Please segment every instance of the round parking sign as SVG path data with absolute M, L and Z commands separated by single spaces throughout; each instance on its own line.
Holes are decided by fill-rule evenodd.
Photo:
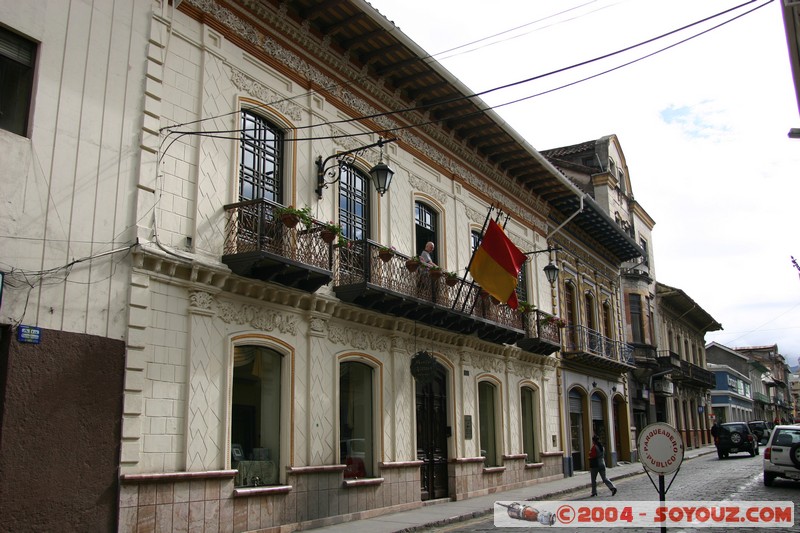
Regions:
M 645 469 L 659 474 L 674 473 L 681 465 L 684 454 L 684 447 L 682 439 L 677 429 L 665 423 L 655 423 L 645 427 L 639 437 L 638 444 L 640 459 Z

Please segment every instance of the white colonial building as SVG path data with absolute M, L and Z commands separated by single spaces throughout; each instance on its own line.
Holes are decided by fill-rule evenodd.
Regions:
M 71 438 L 67 449 L 97 465 L 76 461 L 64 482 L 45 489 L 73 502 L 70 508 L 37 515 L 39 528 L 136 531 L 286 531 L 420 506 L 430 498 L 460 499 L 564 476 L 569 393 L 582 383 L 583 438 L 588 438 L 595 395 L 603 405 L 603 428 L 621 450 L 630 451 L 622 347 L 596 347 L 596 332 L 619 344 L 622 339 L 616 268 L 639 251 L 623 230 L 470 91 L 364 0 L 317 4 L 301 1 L 212 0 L 24 3 L 1 1 L 3 59 L 16 68 L 16 107 L 31 111 L 2 125 L 4 175 L 2 332 L 9 381 L 30 379 L 31 387 L 8 390 L 3 443 L 26 442 L 28 426 L 5 428 L 9 421 L 56 414 L 42 443 Z M 513 242 L 530 256 L 517 287 L 527 312 L 511 309 L 481 292 L 465 273 L 488 216 L 498 219 Z M 566 314 L 572 327 L 565 372 L 588 366 L 596 350 L 604 363 L 595 383 L 560 373 L 562 337 L 553 315 Z M 31 469 L 52 475 L 64 457 L 42 459 L 35 447 L 14 456 L 15 480 Z M 24 519 L 31 492 L 4 480 L 7 523 Z M 415 267 L 413 260 L 429 241 L 437 268 Z M 70 391 L 79 401 L 53 402 L 37 390 Z M 372 179 L 389 165 L 395 173 L 388 187 Z M 552 284 L 542 268 L 553 262 L 562 271 Z

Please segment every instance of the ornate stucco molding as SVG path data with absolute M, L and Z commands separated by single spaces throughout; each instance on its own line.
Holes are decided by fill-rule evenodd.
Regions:
M 283 314 L 273 310 L 251 305 L 243 304 L 239 305 L 226 302 L 220 302 L 217 306 L 217 313 L 220 319 L 226 323 L 233 324 L 248 325 L 256 329 L 266 331 L 278 331 L 285 334 L 296 334 L 298 318 L 290 314 Z
M 344 327 L 336 325 L 329 325 L 328 332 L 328 340 L 334 343 L 361 350 L 389 351 L 391 347 L 391 339 L 385 335 L 369 332 L 354 328 Z
M 231 70 L 230 80 L 236 88 L 249 94 L 258 100 L 267 103 L 281 113 L 298 122 L 302 119 L 303 113 L 303 109 L 295 103 L 287 100 L 281 95 L 246 74 L 232 65 L 228 65 Z

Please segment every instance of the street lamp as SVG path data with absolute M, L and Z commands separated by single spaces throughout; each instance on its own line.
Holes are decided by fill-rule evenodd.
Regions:
M 559 270 L 555 264 L 554 265 L 552 261 L 543 268 L 545 274 L 548 281 L 552 286 L 557 281 L 558 277 Z M 524 255 L 534 255 L 540 253 L 548 252 L 552 251 L 557 252 L 561 248 L 555 247 L 529 252 L 524 252 Z
M 374 187 L 380 196 L 384 195 L 389 187 L 395 171 L 383 162 L 383 145 L 398 140 L 394 139 L 385 140 L 380 138 L 377 142 L 354 149 L 337 153 L 328 157 L 324 161 L 320 155 L 316 160 L 317 172 L 317 184 L 316 191 L 318 198 L 322 198 L 322 190 L 328 186 L 340 180 L 342 167 L 353 163 L 358 156 L 362 154 L 368 149 L 376 146 L 380 148 L 379 162 L 368 172 Z M 325 166 L 334 158 L 336 162 L 329 167 Z M 336 178 L 326 182 L 325 177 Z

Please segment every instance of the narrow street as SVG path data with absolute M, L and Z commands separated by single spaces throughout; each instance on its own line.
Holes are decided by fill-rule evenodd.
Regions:
M 727 501 L 737 502 L 750 501 L 794 501 L 795 525 L 800 515 L 800 482 L 778 480 L 773 487 L 764 487 L 762 480 L 762 456 L 751 457 L 746 454 L 731 455 L 729 459 L 719 460 L 714 453 L 685 463 L 667 492 L 666 501 Z M 613 500 L 617 502 L 658 500 L 658 492 L 646 474 L 613 481 L 619 492 L 612 498 L 609 490 L 604 486 L 598 486 L 599 497 L 591 498 L 588 490 L 575 491 L 559 497 L 558 501 L 595 502 Z M 495 528 L 492 516 L 433 530 L 442 532 L 523 531 L 519 528 Z M 677 533 L 724 531 L 726 528 L 715 527 L 683 528 L 673 527 L 666 530 Z M 609 531 L 609 528 L 570 528 L 558 527 L 552 530 L 562 532 L 570 531 L 581 532 Z M 661 532 L 660 527 L 643 528 L 617 528 L 622 533 Z M 796 526 L 786 528 L 763 528 L 764 531 L 787 533 L 797 531 Z M 668 486 L 673 475 L 666 475 L 665 481 Z M 756 531 L 759 529 L 736 527 L 745 531 Z M 613 478 L 613 468 L 608 472 Z M 657 484 L 655 475 L 652 480 Z M 579 473 L 585 477 L 589 474 Z

